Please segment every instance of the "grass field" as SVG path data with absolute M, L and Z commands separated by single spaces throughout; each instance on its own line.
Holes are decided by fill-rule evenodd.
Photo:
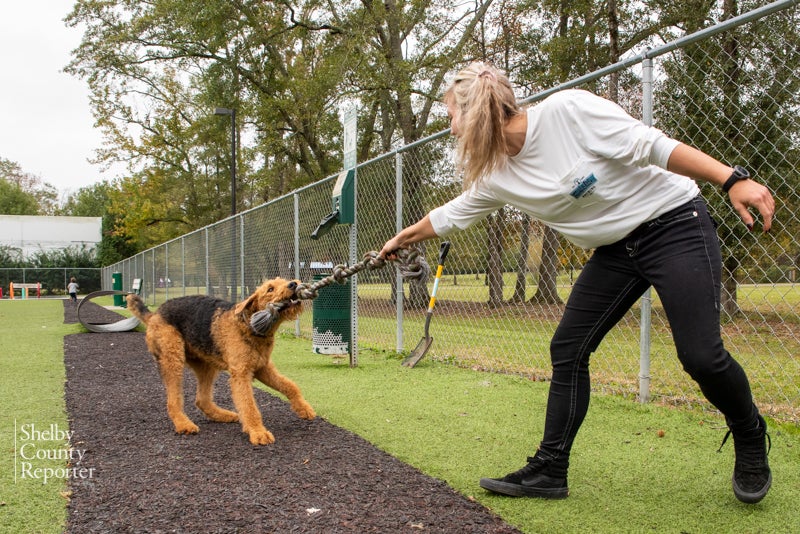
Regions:
M 721 420 L 713 415 L 655 405 L 643 405 L 618 397 L 595 394 L 589 415 L 576 442 L 570 473 L 571 496 L 562 502 L 494 497 L 477 487 L 480 476 L 499 476 L 521 467 L 541 436 L 548 384 L 512 375 L 481 373 L 425 359 L 414 369 L 403 368 L 395 352 L 362 351 L 357 368 L 334 363 L 331 357 L 311 353 L 311 341 L 283 334 L 274 355 L 279 369 L 298 383 L 321 417 L 358 434 L 394 456 L 447 483 L 466 496 L 479 501 L 525 532 L 795 533 L 800 525 L 800 511 L 796 505 L 800 490 L 800 431 L 796 425 L 770 424 L 773 447 L 770 457 L 775 481 L 769 496 L 759 505 L 744 505 L 735 500 L 730 487 L 734 448 L 729 444 L 717 454 L 724 431 Z M 64 325 L 61 301 L 0 302 L 0 351 L 3 371 L 0 375 L 0 451 L 0 533 L 61 532 L 65 516 L 64 482 L 60 480 L 40 481 L 19 479 L 21 424 L 67 427 L 63 396 L 63 336 L 82 329 Z
M 66 485 L 64 479 L 51 479 L 46 482 L 33 471 L 27 469 L 26 462 L 39 469 L 65 467 L 64 461 L 30 458 L 44 451 L 52 451 L 62 448 L 63 440 L 52 441 L 33 438 L 37 429 L 49 431 L 54 424 L 61 430 L 69 429 L 64 404 L 64 390 L 65 372 L 63 358 L 63 337 L 68 333 L 81 331 L 78 326 L 63 325 L 63 310 L 61 301 L 16 300 L 12 302 L 0 301 L 0 404 L 0 525 L 0 531 L 10 533 L 40 533 L 61 532 L 66 516 Z

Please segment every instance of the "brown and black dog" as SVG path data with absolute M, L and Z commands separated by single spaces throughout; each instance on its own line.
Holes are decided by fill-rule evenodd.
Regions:
M 280 374 L 271 360 L 275 331 L 282 321 L 295 319 L 302 312 L 302 303 L 294 297 L 298 282 L 276 278 L 263 284 L 243 302 L 236 304 L 213 297 L 200 295 L 183 297 L 168 300 L 153 314 L 136 294 L 127 295 L 127 308 L 147 326 L 146 339 L 148 348 L 157 361 L 166 390 L 168 414 L 178 433 L 197 433 L 200 429 L 187 417 L 183 407 L 183 370 L 185 365 L 193 370 L 197 377 L 196 405 L 211 420 L 221 422 L 240 421 L 252 444 L 259 445 L 274 443 L 274 436 L 264 425 L 252 391 L 252 380 L 255 378 L 286 396 L 294 412 L 303 419 L 314 419 L 315 413 L 293 381 Z M 221 408 L 213 402 L 214 382 L 218 373 L 226 369 L 230 375 L 230 388 L 236 412 Z M 263 333 L 254 332 L 250 324 L 251 315 L 265 309 L 269 303 L 281 303 L 277 320 Z

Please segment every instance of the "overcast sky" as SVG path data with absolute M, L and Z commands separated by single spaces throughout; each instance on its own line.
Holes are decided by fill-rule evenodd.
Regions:
M 116 177 L 113 171 L 102 173 L 101 167 L 90 164 L 87 159 L 93 158 L 95 149 L 101 146 L 101 133 L 93 129 L 93 121 L 88 102 L 88 89 L 85 82 L 61 71 L 69 61 L 71 51 L 78 46 L 82 35 L 80 31 L 65 26 L 63 20 L 73 6 L 73 0 L 1 0 L 0 5 L 0 145 L 0 157 L 19 163 L 24 171 L 38 176 L 53 185 L 62 193 Z

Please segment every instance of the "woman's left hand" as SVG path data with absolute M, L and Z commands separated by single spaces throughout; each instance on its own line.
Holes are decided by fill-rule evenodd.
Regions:
M 775 207 L 774 199 L 768 188 L 757 182 L 752 180 L 741 180 L 733 185 L 728 193 L 732 205 L 739 215 L 749 230 L 753 230 L 755 220 L 747 208 L 753 208 L 757 209 L 763 220 L 763 231 L 768 232 L 771 228 Z

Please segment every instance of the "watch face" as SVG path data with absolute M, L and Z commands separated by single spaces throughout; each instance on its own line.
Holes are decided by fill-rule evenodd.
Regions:
M 736 177 L 743 178 L 749 178 L 750 176 L 749 170 L 748 172 L 744 167 L 737 165 L 734 168 L 734 174 L 738 176 Z

